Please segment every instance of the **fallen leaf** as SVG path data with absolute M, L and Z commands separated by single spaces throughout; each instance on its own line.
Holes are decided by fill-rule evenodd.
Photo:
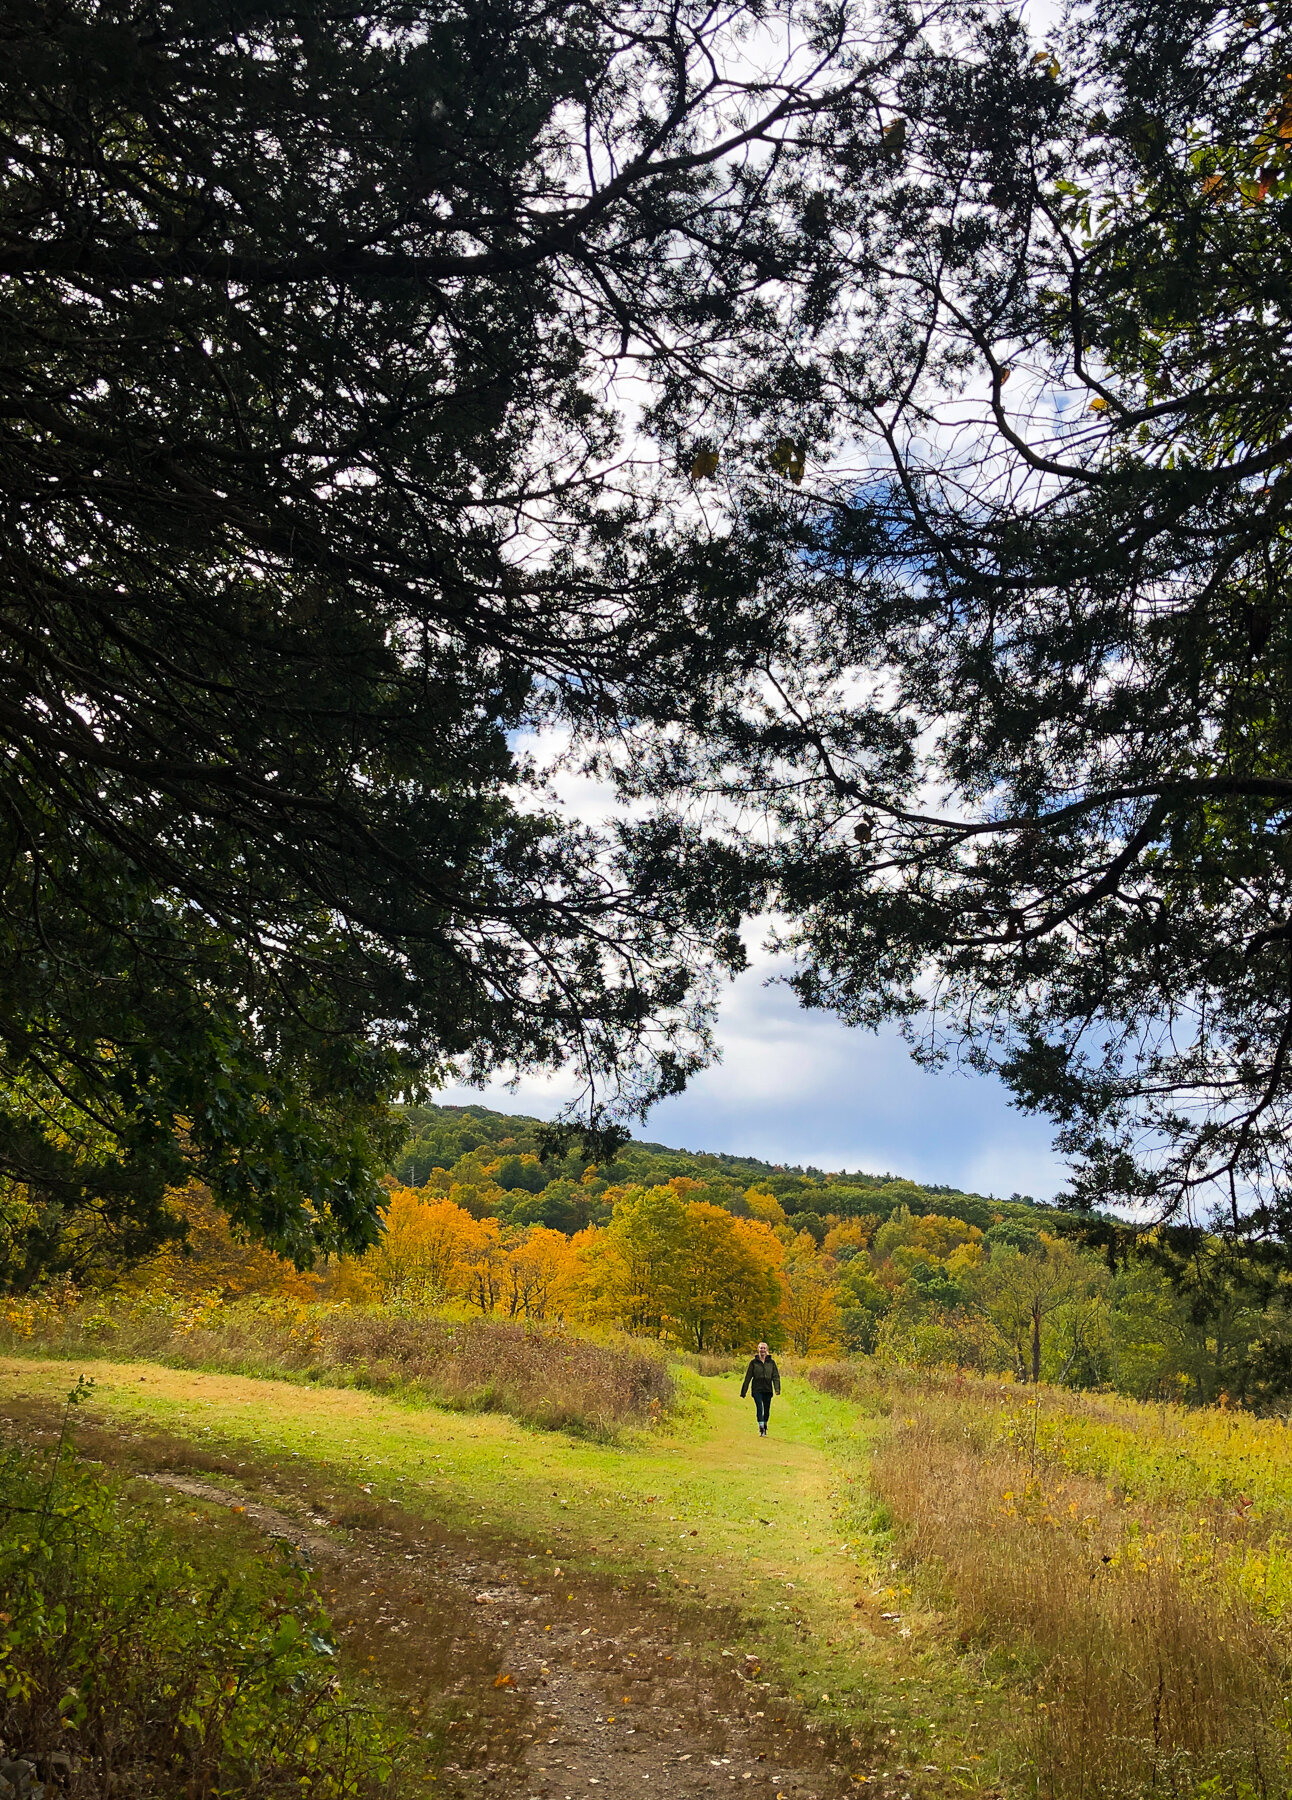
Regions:
M 496 1677 L 493 1684 L 495 1689 L 499 1689 L 509 1687 L 515 1687 L 514 1679 L 511 1673 L 503 1673 Z

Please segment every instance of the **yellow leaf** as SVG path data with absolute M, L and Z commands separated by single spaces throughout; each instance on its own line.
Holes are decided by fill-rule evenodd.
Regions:
M 514 1679 L 511 1673 L 503 1673 L 496 1677 L 493 1684 L 496 1689 L 500 1689 L 514 1686 Z
M 1056 56 L 1050 51 L 1043 50 L 1035 54 L 1033 58 L 1033 64 L 1044 69 L 1051 79 L 1057 79 L 1060 72 L 1060 65 Z
M 1108 410 L 1108 401 L 1101 397 L 1097 397 L 1089 403 L 1089 410 L 1093 412 L 1102 412 Z
M 697 480 L 711 477 L 716 474 L 719 464 L 719 453 L 711 449 L 701 449 L 696 451 L 690 466 L 691 478 Z
M 796 486 L 801 484 L 805 469 L 805 447 L 787 438 L 782 438 L 777 441 L 772 450 L 770 459 L 772 467 L 776 472 L 784 475 Z
M 905 144 L 907 131 L 907 121 L 903 118 L 898 118 L 882 129 L 882 137 L 884 148 L 890 151 L 897 151 L 903 148 Z

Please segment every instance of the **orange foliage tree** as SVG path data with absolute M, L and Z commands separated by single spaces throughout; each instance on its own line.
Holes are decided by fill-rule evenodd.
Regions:
M 122 1284 L 126 1291 L 167 1291 L 180 1294 L 217 1293 L 228 1300 L 252 1293 L 281 1294 L 304 1300 L 316 1298 L 320 1283 L 318 1275 L 301 1271 L 268 1249 L 238 1237 L 206 1186 L 195 1184 L 167 1193 L 168 1208 L 181 1217 L 188 1228 L 184 1243 L 169 1246 L 140 1266 Z
M 460 1291 L 462 1266 L 472 1247 L 478 1225 L 465 1210 L 448 1200 L 429 1200 L 408 1187 L 394 1187 L 383 1213 L 383 1233 L 377 1244 L 361 1259 L 358 1271 L 370 1287 L 383 1298 L 402 1298 L 427 1303 L 439 1303 Z
M 775 1339 L 781 1295 L 773 1257 L 754 1231 L 740 1231 L 741 1222 L 720 1206 L 694 1201 L 686 1205 L 668 1298 L 671 1335 L 696 1353 L 714 1350 L 728 1350 L 766 1338 Z M 770 1230 L 765 1235 L 775 1245 Z

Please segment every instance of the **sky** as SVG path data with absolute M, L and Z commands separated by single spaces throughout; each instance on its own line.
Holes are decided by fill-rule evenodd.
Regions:
M 803 1010 L 786 988 L 765 985 L 777 965 L 765 954 L 729 988 L 716 1032 L 724 1060 L 695 1077 L 685 1093 L 658 1103 L 634 1135 L 679 1148 L 751 1155 L 776 1163 L 894 1175 L 1006 1198 L 1014 1191 L 1049 1200 L 1065 1184 L 1065 1167 L 1051 1148 L 1047 1122 L 1012 1110 L 1002 1084 L 985 1077 L 917 1069 L 894 1031 L 874 1034 L 844 1027 L 831 1015 Z M 513 1093 L 500 1081 L 483 1090 L 452 1087 L 437 1098 L 452 1105 L 482 1100 L 499 1110 L 551 1117 L 574 1089 L 571 1081 L 524 1079 Z
M 660 1102 L 633 1134 L 674 1147 L 750 1155 L 775 1163 L 886 1173 L 1005 1198 L 1017 1191 L 1047 1201 L 1066 1185 L 1067 1167 L 1051 1148 L 1052 1127 L 1046 1120 L 1015 1111 L 1002 1084 L 992 1078 L 956 1072 L 929 1073 L 916 1066 L 894 1028 L 875 1034 L 845 1027 L 831 1014 L 804 1011 L 786 988 L 767 983 L 780 965 L 751 947 L 751 969 L 730 985 L 716 1029 L 722 1059 L 694 1078 L 684 1094 Z M 513 1089 L 501 1080 L 484 1089 L 449 1087 L 437 1097 L 451 1105 L 483 1100 L 499 1110 L 552 1117 L 575 1092 L 576 1081 L 559 1076 L 521 1079 Z M 558 802 L 589 823 L 603 824 L 615 810 L 608 790 L 566 772 L 553 782 Z M 1040 42 L 1062 16 L 1060 0 L 1023 0 L 1022 13 Z

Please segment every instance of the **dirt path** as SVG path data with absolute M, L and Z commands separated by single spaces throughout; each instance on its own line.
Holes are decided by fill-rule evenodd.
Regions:
M 518 1569 L 497 1561 L 444 1563 L 441 1545 L 384 1521 L 377 1541 L 360 1550 L 319 1530 L 323 1519 L 250 1500 L 244 1494 L 170 1469 L 145 1478 L 206 1505 L 223 1507 L 305 1554 L 317 1569 L 322 1589 L 342 1599 L 332 1615 L 343 1639 L 352 1631 L 373 1651 L 376 1668 L 405 1664 L 399 1639 L 424 1628 L 425 1589 L 457 1588 L 454 1628 L 460 1632 L 464 1604 L 477 1611 L 471 1626 L 476 1654 L 462 1661 L 476 1673 L 467 1690 L 494 1699 L 493 1737 L 472 1732 L 466 1741 L 478 1754 L 446 1763 L 450 1792 L 574 1796 L 597 1793 L 619 1800 L 644 1792 L 680 1796 L 739 1791 L 794 1794 L 808 1800 L 838 1787 L 836 1773 L 816 1755 L 776 1756 L 773 1733 L 785 1720 L 763 1704 L 770 1689 L 753 1657 L 723 1682 L 705 1681 L 691 1660 L 682 1660 L 677 1638 L 660 1634 L 658 1618 L 619 1598 L 594 1610 L 592 1625 L 552 1620 L 551 1599 L 521 1586 Z M 498 1665 L 491 1682 L 479 1673 L 480 1649 L 487 1646 L 486 1666 Z M 803 1734 L 791 1727 L 786 1736 L 797 1743 Z M 328 1586 L 344 1570 L 344 1587 Z
M 901 1715 L 881 1711 L 876 1688 L 911 1651 L 858 1588 L 858 1556 L 839 1540 L 839 1465 L 825 1444 L 832 1413 L 809 1394 L 773 1412 L 773 1438 L 761 1441 L 733 1392 L 714 1387 L 690 1436 L 631 1447 L 580 1444 L 500 1418 L 450 1415 L 357 1393 L 138 1365 L 96 1365 L 96 1393 L 77 1432 L 87 1450 L 149 1477 L 220 1530 L 259 1531 L 285 1539 L 307 1556 L 352 1668 L 370 1668 L 435 1740 L 441 1773 L 429 1795 L 510 1800 L 639 1800 L 748 1792 L 774 1800 L 834 1800 L 865 1782 L 888 1800 L 916 1800 L 964 1788 L 963 1777 L 896 1742 Z M 69 1385 L 67 1365 L 0 1361 L 0 1409 L 44 1407 Z

